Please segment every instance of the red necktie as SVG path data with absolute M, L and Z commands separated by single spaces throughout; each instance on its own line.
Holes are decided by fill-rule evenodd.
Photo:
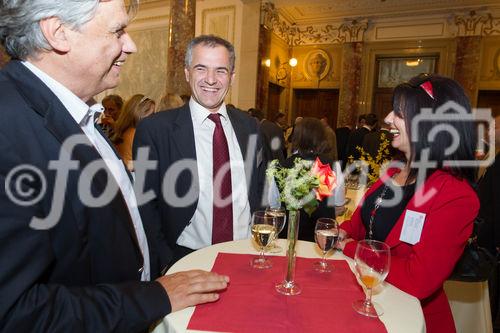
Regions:
M 233 240 L 233 227 L 232 204 L 232 199 L 231 195 L 232 191 L 231 174 L 229 152 L 227 140 L 223 130 L 220 118 L 220 114 L 211 114 L 207 117 L 215 123 L 215 128 L 213 136 L 213 214 L 212 237 L 212 244 L 224 242 Z

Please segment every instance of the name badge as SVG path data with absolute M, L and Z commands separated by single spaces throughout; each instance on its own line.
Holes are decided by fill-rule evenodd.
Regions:
M 425 220 L 426 214 L 410 210 L 406 210 L 406 213 L 404 218 L 403 225 L 400 237 L 400 241 L 402 241 L 414 245 L 420 241 L 422 231 Z

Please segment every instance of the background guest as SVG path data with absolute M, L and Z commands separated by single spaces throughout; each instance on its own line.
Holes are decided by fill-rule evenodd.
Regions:
M 104 111 L 98 121 L 106 135 L 110 138 L 113 134 L 114 128 L 115 123 L 118 119 L 122 109 L 124 103 L 122 98 L 118 95 L 108 95 L 103 98 L 101 103 L 104 107 Z
M 327 117 L 323 117 L 322 119 L 321 117 L 321 121 L 325 127 L 326 135 L 327 135 L 327 139 L 330 145 L 331 151 L 331 158 L 334 162 L 338 160 L 338 156 L 337 143 L 336 135 L 332 128 L 329 126 Z
M 435 110 L 447 102 L 452 101 L 459 104 L 468 114 L 472 114 L 469 101 L 460 85 L 454 80 L 436 75 L 421 75 L 395 87 L 393 98 L 393 111 L 384 119 L 394 133 L 391 145 L 405 154 L 402 165 L 392 168 L 368 190 L 351 219 L 340 226 L 345 233 L 345 240 L 338 244 L 347 256 L 354 257 L 357 241 L 367 238 L 385 242 L 391 249 L 391 264 L 387 281 L 404 291 L 420 299 L 428 332 L 450 333 L 455 331 L 454 323 L 449 304 L 443 289 L 443 283 L 450 275 L 472 231 L 473 221 L 479 211 L 479 201 L 471 185 L 475 177 L 475 169 L 454 164 L 445 166 L 442 162 L 460 160 L 473 161 L 477 138 L 475 126 L 468 118 L 463 121 L 451 121 L 430 117 L 418 123 L 418 137 L 412 141 L 412 120 L 426 108 Z M 457 132 L 457 138 L 446 131 L 440 131 L 431 142 L 429 133 L 439 125 L 451 126 Z M 459 140 L 459 145 L 453 153 L 447 151 L 453 140 Z M 427 158 L 428 164 L 424 169 L 418 163 L 422 157 Z M 411 234 L 402 231 L 410 222 L 413 227 Z M 446 113 L 457 114 L 451 107 Z
M 345 190 L 343 186 L 343 181 L 340 181 L 342 174 L 339 163 L 331 159 L 331 151 L 332 149 L 328 140 L 325 127 L 319 119 L 306 117 L 296 124 L 292 144 L 292 154 L 282 165 L 289 168 L 293 166 L 294 159 L 298 157 L 307 160 L 313 161 L 318 157 L 323 164 L 331 164 L 333 170 L 339 178 L 337 189 L 335 188 L 333 196 L 333 205 L 331 200 L 325 200 L 320 202 L 318 208 L 309 216 L 302 208 L 300 211 L 299 239 L 314 242 L 314 231 L 316 220 L 321 217 L 335 218 L 335 205 L 343 205 L 345 197 Z M 286 238 L 286 232 L 287 228 L 285 227 L 280 236 Z
M 351 156 L 356 160 L 358 160 L 360 156 L 360 151 L 355 147 L 362 147 L 363 142 L 365 135 L 372 131 L 377 125 L 378 119 L 376 115 L 371 112 L 364 117 L 364 124 L 356 129 L 350 133 L 348 140 L 347 147 L 347 159 Z M 359 124 L 363 123 L 363 120 L 360 115 Z
M 162 111 L 164 111 L 176 108 L 182 106 L 184 103 L 182 99 L 179 95 L 171 93 L 166 93 L 160 100 L 157 107 L 157 112 Z
M 155 102 L 142 94 L 137 94 L 133 96 L 126 102 L 120 115 L 114 126 L 114 133 L 110 140 L 114 143 L 116 149 L 129 171 L 133 171 L 132 152 L 132 146 L 137 124 L 143 119 L 154 113 L 155 107 Z

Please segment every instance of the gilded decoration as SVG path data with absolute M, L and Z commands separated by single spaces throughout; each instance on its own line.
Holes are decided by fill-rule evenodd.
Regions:
M 329 24 L 323 25 L 319 25 L 299 26 L 295 24 L 291 24 L 281 17 L 273 3 L 267 2 L 263 2 L 261 9 L 262 16 L 261 19 L 261 24 L 275 33 L 278 37 L 282 39 L 290 46 L 318 44 L 336 44 L 348 42 L 357 42 L 363 40 L 364 33 L 368 27 L 368 20 L 351 20 L 338 25 Z
M 479 14 L 475 11 L 471 11 L 466 15 L 455 15 L 455 23 L 458 29 L 458 36 L 487 36 L 491 35 L 500 34 L 500 18 L 495 18 L 489 13 L 485 13 Z

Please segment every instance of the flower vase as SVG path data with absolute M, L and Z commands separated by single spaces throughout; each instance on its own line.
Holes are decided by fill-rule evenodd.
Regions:
M 288 223 L 287 246 L 286 250 L 287 260 L 286 273 L 284 281 L 276 284 L 276 290 L 280 293 L 286 295 L 297 295 L 301 293 L 301 288 L 294 279 L 295 277 L 296 249 L 295 250 L 298 237 L 299 223 L 299 211 L 295 210 L 289 210 L 288 213 Z

